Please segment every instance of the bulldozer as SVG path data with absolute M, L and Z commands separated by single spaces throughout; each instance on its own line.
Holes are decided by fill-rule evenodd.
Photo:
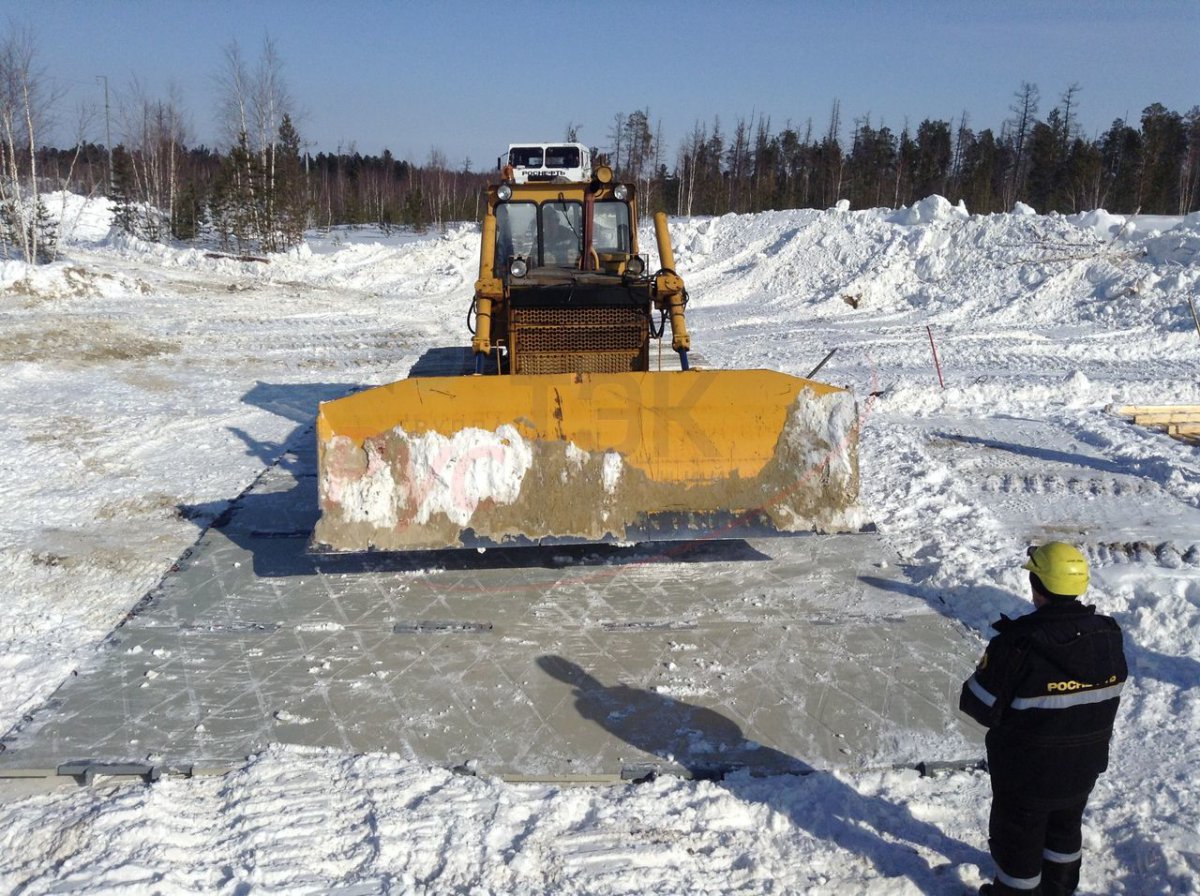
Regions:
M 321 404 L 317 419 L 319 517 L 309 549 L 315 552 L 407 551 L 602 542 L 619 543 L 851 530 L 858 527 L 857 410 L 853 395 L 845 388 L 769 370 L 718 370 L 689 362 L 688 293 L 675 265 L 666 214 L 653 216 L 659 266 L 652 272 L 639 246 L 636 185 L 617 182 L 610 167 L 570 152 L 570 143 L 515 151 L 489 191 L 481 230 L 480 259 L 468 321 L 473 334 L 463 367 L 451 375 L 417 375 Z M 554 150 L 568 163 L 539 176 Z M 671 352 L 663 362 L 662 342 L 668 327 Z

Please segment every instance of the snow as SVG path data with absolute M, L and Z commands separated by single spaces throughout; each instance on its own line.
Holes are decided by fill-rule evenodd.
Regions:
M 426 475 L 413 475 L 422 493 L 417 496 L 415 518 L 418 523 L 425 524 L 434 513 L 443 513 L 458 526 L 466 526 L 480 503 L 490 501 L 503 505 L 515 502 L 524 477 L 532 461 L 532 451 L 514 426 L 504 425 L 493 432 L 468 427 L 457 431 L 450 439 L 433 431 L 411 438 L 400 429 L 397 435 L 408 440 L 411 468 L 415 471 L 431 471 Z
M 397 524 L 397 508 L 412 506 L 413 520 L 422 525 L 439 512 L 460 527 L 468 525 L 475 510 L 484 500 L 503 505 L 514 503 L 532 460 L 532 451 L 513 425 L 503 425 L 493 432 L 466 426 L 448 437 L 434 431 L 412 436 L 399 426 L 387 434 L 387 440 L 405 445 L 409 475 L 398 484 L 388 463 L 374 443 L 366 445 L 367 467 L 365 474 L 350 481 L 331 476 L 327 496 L 341 506 L 347 520 L 352 522 L 369 521 L 388 528 Z M 348 438 L 338 435 L 331 444 L 353 446 Z
M 604 489 L 606 493 L 611 495 L 615 492 L 623 470 L 623 462 L 619 453 L 612 451 L 608 451 L 603 458 L 601 472 Z
M 671 221 L 677 268 L 688 282 L 692 339 L 714 367 L 771 368 L 802 376 L 836 346 L 820 377 L 854 388 L 863 422 L 860 446 L 863 510 L 897 551 L 916 590 L 986 639 L 991 619 L 1028 610 L 1021 564 L 1026 544 L 1052 535 L 1081 543 L 1095 571 L 1089 598 L 1125 627 L 1132 670 L 1112 751 L 1086 820 L 1082 893 L 1200 892 L 1200 602 L 1200 537 L 1187 516 L 1200 506 L 1198 449 L 1119 418 L 1108 407 L 1132 403 L 1200 404 L 1200 341 L 1186 300 L 1200 293 L 1200 217 L 1147 219 L 1097 212 L 1044 216 L 1019 203 L 1011 214 L 980 216 L 933 196 L 906 209 L 795 211 Z M 423 236 L 348 229 L 313 235 L 304 248 L 258 263 L 112 236 L 104 203 L 56 194 L 47 205 L 63 221 L 62 260 L 38 270 L 0 262 L 0 676 L 0 731 L 43 702 L 224 508 L 279 456 L 292 429 L 311 420 L 319 401 L 399 377 L 427 346 L 465 344 L 462 324 L 477 269 L 478 229 L 467 225 Z M 0 781 L 0 890 L 25 892 L 656 893 L 962 893 L 991 876 L 986 850 L 987 776 L 977 771 L 858 770 L 784 778 L 563 787 L 458 775 L 387 754 L 356 755 L 277 745 L 225 776 L 54 788 Z M 497 489 L 512 471 L 477 468 Z M 932 366 L 931 337 L 943 364 L 944 390 Z M 605 458 L 605 477 L 614 487 L 622 469 Z

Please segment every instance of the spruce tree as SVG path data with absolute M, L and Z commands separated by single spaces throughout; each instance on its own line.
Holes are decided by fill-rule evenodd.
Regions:
M 1101 138 L 1100 145 L 1103 185 L 1099 205 L 1113 212 L 1135 213 L 1140 208 L 1139 185 L 1139 175 L 1142 169 L 1143 151 L 1143 140 L 1141 134 L 1118 118 Z
M 1139 197 L 1144 212 L 1158 214 L 1181 214 L 1179 198 L 1181 177 L 1187 152 L 1187 135 L 1182 117 L 1177 113 L 1166 109 L 1162 104 L 1156 103 L 1144 109 L 1142 117 L 1142 133 L 1145 150 Z
M 110 188 L 110 198 L 113 208 L 113 225 L 125 234 L 134 235 L 138 230 L 139 216 L 135 196 L 135 175 L 132 158 L 124 145 L 118 145 L 112 151 L 111 159 L 112 171 L 112 180 Z
M 32 226 L 37 230 L 37 251 L 36 264 L 46 264 L 54 261 L 57 256 L 58 234 L 58 228 L 56 223 L 49 213 L 40 195 L 36 201 L 36 207 Z
M 1064 178 L 1063 211 L 1078 212 L 1097 208 L 1100 204 L 1103 166 L 1099 146 L 1080 137 L 1074 137 L 1068 152 Z
M 171 223 L 171 231 L 173 238 L 181 240 L 193 240 L 198 237 L 205 218 L 205 209 L 200 187 L 194 178 L 189 178 L 184 181 L 174 205 Z
M 945 195 L 952 156 L 949 122 L 928 120 L 921 121 L 917 131 L 915 163 L 913 171 L 913 199 L 920 199 L 933 194 Z
M 412 227 L 417 233 L 424 233 L 429 226 L 429 219 L 425 209 L 424 197 L 421 190 L 417 188 L 409 191 L 406 196 L 404 204 L 404 217 L 405 223 Z
M 977 135 L 969 135 L 965 140 L 960 178 L 962 198 L 971 212 L 983 214 L 1001 211 L 1003 207 L 1002 188 L 1005 169 L 999 158 L 1001 150 L 991 129 L 985 129 Z
M 1024 200 L 1040 212 L 1059 210 L 1057 193 L 1060 182 L 1062 162 L 1060 155 L 1060 143 L 1053 122 L 1040 122 L 1034 124 L 1027 144 L 1029 169 Z
M 301 243 L 307 226 L 309 207 L 305 177 L 300 156 L 301 141 L 289 115 L 284 114 L 275 146 L 273 197 L 273 206 L 276 210 L 275 223 L 279 236 L 280 248 L 287 248 Z

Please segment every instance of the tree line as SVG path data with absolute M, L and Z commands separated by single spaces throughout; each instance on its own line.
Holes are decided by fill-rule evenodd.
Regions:
M 42 145 L 37 137 L 60 98 L 46 87 L 53 82 L 36 65 L 32 34 L 13 30 L 0 41 L 0 255 L 14 252 L 34 264 L 54 258 L 57 235 L 43 195 L 56 189 L 110 198 L 115 228 L 132 236 L 153 241 L 207 239 L 240 253 L 281 251 L 299 243 L 308 227 L 354 224 L 424 228 L 480 218 L 482 193 L 490 175 L 451 169 L 442 153 L 433 150 L 424 166 L 394 159 L 386 149 L 380 156 L 365 156 L 353 149 L 313 155 L 305 150 L 277 52 L 268 37 L 256 61 L 247 59 L 236 42 L 227 46 L 218 78 L 223 149 L 190 145 L 181 100 L 173 92 L 164 97 L 151 97 L 136 84 L 117 102 L 117 133 L 111 149 L 83 136 L 97 127 L 94 114 L 80 118 L 75 145 L 66 150 Z
M 54 258 L 57 236 L 41 196 L 59 188 L 111 198 L 116 228 L 144 240 L 205 240 L 242 253 L 280 251 L 300 243 L 307 228 L 365 224 L 421 229 L 481 218 L 484 189 L 495 173 L 470 171 L 470 162 L 452 168 L 438 149 L 422 164 L 349 150 L 309 154 L 298 130 L 280 59 L 268 37 L 256 61 L 247 59 L 235 42 L 226 47 L 218 80 L 223 149 L 191 145 L 179 96 L 153 97 L 135 85 L 118 101 L 117 137 L 111 149 L 83 137 L 97 125 L 82 116 L 75 145 L 65 150 L 39 144 L 38 129 L 58 100 L 36 64 L 31 34 L 12 31 L 0 45 L 0 249 L 39 263 Z M 1096 139 L 1083 135 L 1077 121 L 1080 87 L 1072 84 L 1043 117 L 1037 86 L 1025 82 L 1015 94 L 1010 116 L 998 129 L 973 129 L 966 111 L 955 121 L 927 119 L 897 132 L 866 115 L 845 125 L 837 101 L 824 127 L 786 125 L 776 132 L 767 116 L 739 119 L 730 128 L 698 121 L 672 154 L 648 109 L 614 115 L 599 158 L 613 166 L 619 178 L 639 185 L 642 211 L 701 216 L 794 208 L 826 208 L 844 200 L 853 208 L 902 207 L 936 192 L 976 213 L 1008 211 L 1020 200 L 1043 212 L 1075 212 L 1102 207 L 1118 213 L 1184 214 L 1200 208 L 1200 106 L 1182 114 L 1152 103 L 1133 124 L 1119 118 Z M 578 142 L 580 125 L 568 123 L 563 138 Z
M 738 213 L 790 208 L 827 208 L 844 199 L 855 209 L 905 206 L 934 193 L 965 204 L 972 213 L 1004 212 L 1023 202 L 1042 212 L 1074 213 L 1102 207 L 1116 213 L 1178 215 L 1200 210 L 1200 105 L 1183 115 L 1156 103 L 1145 108 L 1136 124 L 1118 118 L 1102 135 L 1090 140 L 1081 133 L 1076 117 L 1080 88 L 1073 84 L 1043 118 L 1038 116 L 1039 94 L 1036 85 L 1025 83 L 1015 95 L 1011 117 L 998 129 L 973 129 L 965 112 L 955 121 L 927 119 L 898 133 L 866 116 L 853 121 L 844 143 L 840 104 L 835 102 L 826 128 L 816 132 L 811 121 L 801 128 L 790 125 L 775 133 L 767 116 L 739 120 L 727 131 L 716 118 L 710 125 L 697 122 L 668 166 L 647 124 L 648 112 L 622 117 L 611 135 L 620 173 L 637 178 L 656 206 L 679 215 Z

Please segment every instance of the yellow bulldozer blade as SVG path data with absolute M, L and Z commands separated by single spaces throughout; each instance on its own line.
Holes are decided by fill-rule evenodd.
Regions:
M 311 546 L 318 551 L 404 550 L 605 541 L 620 542 L 858 528 L 857 410 L 851 394 L 837 387 L 766 370 L 694 371 L 410 378 L 322 404 L 317 421 L 320 517 Z

